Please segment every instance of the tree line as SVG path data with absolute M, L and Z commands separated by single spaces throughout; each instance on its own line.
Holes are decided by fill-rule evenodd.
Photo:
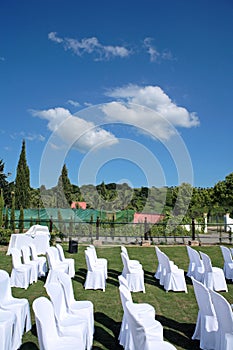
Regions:
M 11 208 L 13 203 L 16 209 L 30 209 L 51 207 L 58 208 L 66 208 L 70 206 L 72 202 L 80 202 L 85 201 L 87 204 L 87 208 L 110 211 L 112 212 L 122 210 L 133 210 L 136 212 L 159 213 L 176 216 L 182 215 L 187 218 L 201 218 L 205 212 L 209 216 L 222 216 L 227 212 L 233 215 L 233 173 L 229 173 L 224 180 L 217 183 L 213 187 L 207 188 L 193 187 L 187 183 L 172 187 L 151 187 L 132 188 L 126 183 L 120 184 L 103 182 L 96 186 L 91 184 L 79 186 L 72 184 L 69 178 L 66 164 L 64 164 L 56 186 L 48 189 L 43 185 L 39 188 L 32 188 L 30 185 L 30 171 L 26 157 L 26 144 L 24 139 L 16 171 L 16 176 L 15 181 L 11 182 L 7 181 L 10 174 L 6 174 L 4 170 L 5 163 L 0 159 L 0 186 L 1 190 L 0 203 L 0 210 L 5 207 Z

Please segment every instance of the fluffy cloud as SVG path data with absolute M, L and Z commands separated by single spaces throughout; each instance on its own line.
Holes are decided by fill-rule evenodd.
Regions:
M 88 122 L 82 119 L 77 116 L 72 115 L 67 109 L 61 108 L 56 108 L 52 109 L 39 111 L 31 110 L 32 115 L 48 121 L 48 129 L 54 133 L 61 141 L 63 143 L 68 144 L 75 148 L 81 152 L 86 152 L 93 147 L 102 145 L 109 146 L 113 144 L 118 142 L 117 138 L 112 134 L 99 127 L 96 127 L 92 122 Z M 57 146 L 53 144 L 53 149 Z
M 113 122 L 115 121 L 132 124 L 146 130 L 150 130 L 154 136 L 163 139 L 168 139 L 173 133 L 174 127 L 183 127 L 188 128 L 200 125 L 198 117 L 195 113 L 191 113 L 184 107 L 177 106 L 161 88 L 157 86 L 149 86 L 141 87 L 137 85 L 128 85 L 128 86 L 115 89 L 107 93 L 108 96 L 118 99 L 120 99 L 125 103 L 117 102 L 113 102 L 103 106 L 103 111 L 106 116 L 106 120 Z
M 51 32 L 47 35 L 50 40 L 62 45 L 66 50 L 70 50 L 76 54 L 77 56 L 81 56 L 85 54 L 94 54 L 97 60 L 108 60 L 112 58 L 117 57 L 123 58 L 127 57 L 132 53 L 126 47 L 122 46 L 102 45 L 96 37 L 86 38 L 79 40 L 71 38 L 64 38 L 58 37 L 56 32 Z
M 146 50 L 150 57 L 150 61 L 153 62 L 157 62 L 161 60 L 172 60 L 174 59 L 170 51 L 168 50 L 164 50 L 161 52 L 158 51 L 153 44 L 153 38 L 148 37 L 144 39 L 144 46 Z

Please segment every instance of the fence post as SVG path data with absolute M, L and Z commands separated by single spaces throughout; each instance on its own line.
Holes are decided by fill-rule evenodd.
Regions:
M 192 240 L 195 241 L 195 222 L 193 217 L 192 220 Z
M 97 215 L 96 224 L 96 240 L 99 240 L 99 231 L 100 221 L 98 216 Z
M 145 217 L 144 224 L 144 238 L 146 242 L 148 239 L 148 233 L 149 229 L 147 221 L 147 217 Z
M 49 226 L 49 232 L 52 233 L 53 225 L 53 223 L 52 216 L 50 217 Z

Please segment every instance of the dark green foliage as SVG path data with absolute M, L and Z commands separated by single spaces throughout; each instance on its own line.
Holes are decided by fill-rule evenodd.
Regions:
M 23 139 L 21 152 L 18 164 L 17 166 L 17 170 L 15 184 L 15 208 L 19 210 L 21 205 L 24 209 L 26 209 L 30 207 L 30 173 L 29 168 L 27 164 L 26 157 L 26 152 L 25 139 L 24 141 Z
M 4 226 L 3 225 L 3 216 L 4 202 L 3 191 L 1 187 L 0 194 L 0 227 Z
M 24 211 L 22 205 L 20 208 L 19 222 L 18 226 L 19 232 L 23 232 L 24 228 Z
M 0 228 L 0 244 L 3 245 L 8 245 L 9 243 L 12 231 L 9 229 Z
M 12 196 L 11 211 L 10 224 L 10 228 L 13 234 L 15 231 L 15 196 L 14 192 L 12 192 Z

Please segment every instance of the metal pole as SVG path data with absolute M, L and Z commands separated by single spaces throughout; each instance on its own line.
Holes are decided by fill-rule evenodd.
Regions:
M 193 217 L 192 220 L 192 240 L 195 241 L 195 222 Z

